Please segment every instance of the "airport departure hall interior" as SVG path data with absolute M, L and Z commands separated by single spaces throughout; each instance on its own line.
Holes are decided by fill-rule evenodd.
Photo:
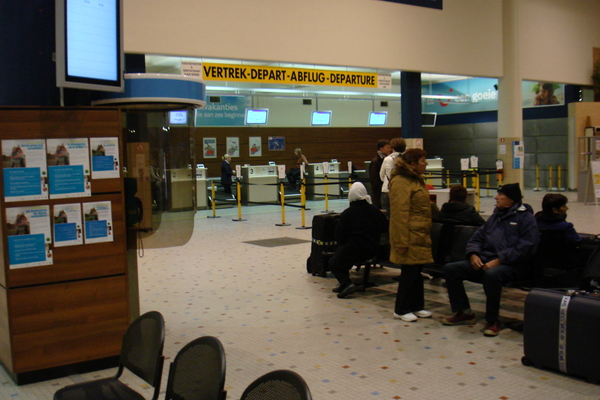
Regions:
M 272 371 L 289 370 L 301 377 L 314 399 L 600 399 L 597 372 L 575 373 L 568 342 L 586 343 L 590 336 L 574 329 L 552 339 L 527 329 L 526 308 L 531 290 L 555 290 L 563 298 L 561 308 L 568 317 L 565 290 L 599 287 L 586 260 L 600 233 L 600 58 L 600 5 L 586 0 L 488 0 L 404 0 L 258 1 L 161 0 L 149 6 L 142 0 L 34 0 L 25 7 L 10 6 L 0 19 L 10 40 L 0 53 L 15 61 L 0 67 L 6 83 L 0 94 L 0 142 L 3 162 L 0 297 L 0 399 L 86 399 L 102 393 L 72 390 L 72 386 L 117 375 L 123 337 L 134 330 L 133 348 L 149 340 L 150 328 L 133 329 L 139 316 L 157 310 L 164 320 L 164 364 L 154 371 L 159 378 L 141 378 L 126 367 L 113 400 L 132 390 L 146 399 L 167 398 L 180 389 L 170 376 L 176 356 L 194 339 L 212 337 L 220 340 L 226 362 L 224 385 L 214 399 L 245 399 L 251 382 Z M 453 198 L 451 187 L 465 186 L 465 202 L 486 221 L 493 215 L 505 184 L 519 184 L 524 202 L 537 214 L 547 194 L 561 194 L 568 203 L 556 209 L 585 240 L 576 259 L 535 258 L 541 277 L 503 284 L 498 331 L 489 333 L 483 284 L 464 282 L 475 321 L 449 327 L 446 319 L 453 315 L 442 265 L 465 259 L 459 228 L 441 222 L 437 210 Z M 425 313 L 415 310 L 415 322 L 395 313 L 402 271 L 389 244 L 393 231 L 382 234 L 376 257 L 349 270 L 356 292 L 314 260 L 330 261 L 336 247 L 334 237 L 320 238 L 316 225 L 349 207 L 350 188 L 360 181 L 377 203 L 371 166 L 381 161 L 377 142 L 402 138 L 407 150 L 417 149 L 434 222 L 431 229 L 431 262 L 423 270 Z M 530 343 L 547 341 L 553 360 L 545 367 L 524 356 Z M 545 333 L 570 326 L 558 318 L 541 322 Z M 197 398 L 205 377 L 195 379 L 193 393 L 180 398 Z M 600 326 L 600 308 L 589 316 L 589 326 Z M 600 356 L 594 343 L 585 357 Z M 100 41 L 94 29 L 103 25 Z M 402 224 L 416 223 L 413 215 Z

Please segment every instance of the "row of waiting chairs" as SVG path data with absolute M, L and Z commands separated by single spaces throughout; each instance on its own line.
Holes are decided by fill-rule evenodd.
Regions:
M 129 387 L 119 379 L 126 369 L 138 376 L 154 388 L 152 400 L 158 400 L 164 360 L 163 351 L 165 335 L 165 325 L 163 316 L 156 310 L 144 314 L 132 322 L 124 336 L 118 369 L 115 376 L 66 386 L 55 393 L 54 400 L 144 400 L 143 396 Z M 213 336 L 204 336 L 191 341 L 179 351 L 170 366 L 165 396 L 165 400 L 225 400 L 227 393 L 224 388 L 226 369 L 225 351 L 220 341 Z M 301 376 L 291 370 L 276 370 L 261 376 L 248 386 L 242 394 L 241 400 L 312 400 L 308 386 Z

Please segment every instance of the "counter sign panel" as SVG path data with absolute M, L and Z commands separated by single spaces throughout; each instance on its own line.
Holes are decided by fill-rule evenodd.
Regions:
M 284 84 L 303 84 L 337 86 L 345 86 L 378 88 L 379 82 L 378 74 L 360 72 L 289 68 L 277 67 L 223 64 L 212 64 L 206 63 L 202 65 L 203 79 L 209 81 L 232 81 L 261 83 Z

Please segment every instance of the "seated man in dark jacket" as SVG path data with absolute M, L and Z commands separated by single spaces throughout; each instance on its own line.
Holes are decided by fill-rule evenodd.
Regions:
M 340 298 L 344 298 L 357 289 L 350 278 L 349 271 L 354 265 L 376 255 L 379 246 L 381 233 L 387 231 L 388 221 L 382 212 L 375 206 L 371 204 L 371 199 L 362 183 L 357 182 L 352 184 L 348 196 L 350 203 L 350 207 L 343 211 L 336 227 L 336 240 L 338 245 L 335 253 L 329 262 L 330 269 L 339 282 L 338 286 L 332 290 Z
M 560 230 L 565 231 L 565 237 L 568 243 L 574 247 L 581 242 L 581 238 L 574 228 L 573 224 L 566 221 L 568 207 L 567 206 L 568 200 L 566 196 L 556 193 L 550 193 L 545 195 L 542 201 L 542 211 L 535 214 L 535 215 L 539 229 Z
M 483 225 L 485 221 L 473 206 L 466 203 L 467 195 L 467 189 L 461 185 L 455 185 L 450 188 L 449 195 L 449 201 L 443 204 L 440 211 L 440 222 L 446 222 L 458 225 L 479 226 Z
M 456 314 L 441 321 L 447 325 L 474 324 L 476 319 L 469 302 L 464 286 L 464 280 L 482 283 L 486 296 L 486 325 L 484 329 L 484 336 L 497 336 L 501 328 L 498 318 L 503 284 L 520 279 L 530 266 L 530 262 L 534 255 L 540 236 L 536 221 L 529 207 L 521 203 L 522 197 L 520 186 L 516 183 L 501 186 L 496 197 L 496 208 L 488 220 L 473 235 L 467 245 L 467 260 L 446 264 L 443 269 L 452 310 Z

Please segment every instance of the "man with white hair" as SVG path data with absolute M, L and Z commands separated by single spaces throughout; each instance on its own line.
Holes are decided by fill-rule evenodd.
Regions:
M 338 298 L 343 298 L 356 291 L 356 287 L 350 278 L 349 271 L 354 265 L 374 256 L 377 252 L 381 233 L 387 231 L 388 223 L 383 213 L 371 203 L 371 199 L 362 183 L 358 182 L 352 184 L 348 195 L 350 206 L 342 212 L 335 233 L 337 244 L 336 252 L 329 262 L 330 269 L 339 282 L 338 286 L 333 289 Z

